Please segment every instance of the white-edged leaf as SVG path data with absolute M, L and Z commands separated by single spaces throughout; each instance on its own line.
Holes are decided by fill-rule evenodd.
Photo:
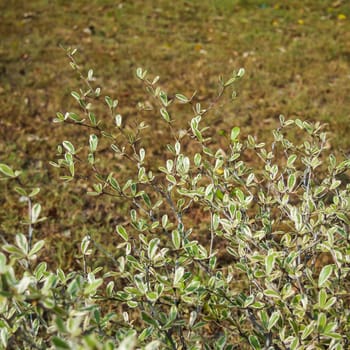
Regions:
M 93 154 L 96 151 L 98 143 L 98 137 L 96 135 L 92 134 L 91 136 L 90 134 L 89 141 L 90 150 Z
M 70 141 L 65 140 L 62 144 L 63 146 L 69 153 L 74 154 L 75 154 L 75 149 L 73 145 Z
M 117 225 L 116 228 L 117 233 L 124 239 L 122 240 L 128 241 L 128 235 L 124 227 L 120 225 Z
M 181 94 L 176 94 L 175 97 L 182 103 L 188 103 L 190 100 L 185 96 Z
M 235 142 L 240 132 L 240 128 L 238 127 L 234 127 L 233 129 L 232 127 L 231 133 L 231 137 L 230 135 L 231 141 L 231 142 Z
M 332 273 L 333 269 L 333 265 L 327 265 L 323 267 L 320 273 L 318 281 L 318 287 L 322 287 L 327 281 Z
M 180 266 L 181 267 L 176 268 L 175 272 L 174 277 L 173 285 L 175 286 L 178 285 L 178 284 L 181 280 L 184 274 L 184 268 Z
M 150 260 L 154 260 L 153 259 L 156 254 L 158 247 L 158 246 L 160 242 L 159 238 L 155 238 L 151 240 L 148 245 L 148 257 Z
M 170 116 L 166 109 L 165 108 L 161 108 L 160 111 L 161 115 L 166 122 L 170 122 Z
M 280 312 L 278 311 L 274 311 L 276 312 L 273 312 L 269 319 L 268 326 L 269 327 L 267 327 L 269 331 L 272 329 L 279 319 L 280 317 Z
M 5 175 L 9 177 L 16 177 L 15 173 L 10 167 L 3 163 L 0 163 L 0 172 L 1 172 Z
M 173 244 L 176 249 L 179 249 L 181 244 L 181 238 L 180 234 L 178 230 L 173 230 L 172 233 L 172 240 Z
M 41 211 L 41 205 L 38 203 L 37 203 L 33 205 L 31 212 L 31 223 L 33 223 L 33 224 L 37 222 Z
M 266 274 L 269 275 L 272 271 L 273 270 L 276 258 L 275 253 L 270 253 L 265 259 L 265 264 Z
M 28 255 L 30 257 L 34 255 L 39 251 L 41 250 L 45 243 L 45 241 L 44 240 L 40 240 L 34 244 Z
M 27 239 L 22 233 L 18 234 L 17 234 L 15 238 L 16 244 L 22 251 L 23 253 L 27 254 L 29 249 L 29 247 Z

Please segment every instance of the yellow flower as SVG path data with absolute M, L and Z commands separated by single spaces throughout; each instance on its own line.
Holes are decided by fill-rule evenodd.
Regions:
M 303 25 L 304 24 L 304 20 L 300 19 L 299 18 L 298 23 L 299 25 Z
M 217 175 L 222 175 L 224 172 L 223 168 L 217 168 L 219 169 L 215 169 L 217 170 L 215 171 Z
M 345 14 L 339 14 L 338 16 L 338 20 L 345 20 L 347 18 Z

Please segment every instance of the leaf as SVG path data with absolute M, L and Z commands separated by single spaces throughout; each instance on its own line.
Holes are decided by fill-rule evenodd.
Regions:
M 290 174 L 288 178 L 288 188 L 290 192 L 292 191 L 296 183 L 296 178 L 295 174 Z
M 313 320 L 310 324 L 305 327 L 303 332 L 301 336 L 301 339 L 305 339 L 312 333 L 315 328 L 315 323 Z
M 153 292 L 147 292 L 146 295 L 147 299 L 152 302 L 154 302 L 158 299 L 158 295 L 157 293 L 152 291 Z
M 81 246 L 81 248 L 80 246 L 83 255 L 86 255 L 88 251 L 88 247 L 90 243 L 90 237 L 91 236 L 87 235 L 82 239 Z
M 90 134 L 89 141 L 90 150 L 93 154 L 96 151 L 98 143 L 98 137 L 96 135 L 92 134 L 91 136 Z
M 110 109 L 114 108 L 113 107 L 113 101 L 109 96 L 105 96 L 105 101 Z
M 92 295 L 96 294 L 96 290 L 102 285 L 103 281 L 103 279 L 101 278 L 94 280 L 90 283 L 84 288 L 84 295 Z
M 26 197 L 28 196 L 26 191 L 24 191 L 26 190 L 20 187 L 16 187 L 14 188 L 16 192 L 22 196 Z
M 55 349 L 59 350 L 66 349 L 71 349 L 71 348 L 67 342 L 63 339 L 55 336 L 52 337 L 52 342 L 55 347 Z
M 262 349 L 261 348 L 261 346 L 257 337 L 252 335 L 250 335 L 248 339 L 249 339 L 249 342 L 253 348 L 253 349 L 258 350 Z
M 268 325 L 267 327 L 269 332 L 272 329 L 279 319 L 280 317 L 280 312 L 278 311 L 274 311 L 276 312 L 273 312 L 269 319 Z
M 293 154 L 289 156 L 287 160 L 287 167 L 292 167 L 293 165 L 293 164 L 297 158 L 297 155 Z
M 32 197 L 31 198 L 35 196 L 40 192 L 40 188 L 35 188 L 29 193 L 28 197 Z
M 268 297 L 275 298 L 276 298 L 280 299 L 281 297 L 278 292 L 277 292 L 272 289 L 267 289 L 265 290 L 264 290 L 263 294 Z
M 159 238 L 155 238 L 151 240 L 148 245 L 148 257 L 150 260 L 154 260 L 153 259 L 156 254 L 157 249 L 160 242 Z
M 8 166 L 6 164 L 0 163 L 0 171 L 5 175 L 9 177 L 16 177 L 16 176 L 13 170 Z
M 150 316 L 145 312 L 142 311 L 141 316 L 142 320 L 148 324 L 149 324 L 157 328 L 158 328 L 158 325 L 156 320 Z
M 245 73 L 245 69 L 244 68 L 240 68 L 237 74 L 238 79 L 239 78 L 242 78 L 243 77 Z
M 169 123 L 171 119 L 170 120 L 170 116 L 169 114 L 165 108 L 161 108 L 160 111 L 161 115 L 165 121 Z
M 117 233 L 122 237 L 124 241 L 128 241 L 128 235 L 124 227 L 120 225 L 117 225 L 116 228 Z
M 62 144 L 63 146 L 69 153 L 74 154 L 75 154 L 75 149 L 71 142 L 66 140 L 65 142 L 64 140 Z
M 2 246 L 2 249 L 7 252 L 11 254 L 16 257 L 20 258 L 25 256 L 26 254 L 19 248 L 13 245 L 7 244 L 6 244 Z
M 71 92 L 71 96 L 77 100 L 79 103 L 80 99 L 80 96 L 77 92 L 73 91 Z
M 38 240 L 40 241 L 36 242 L 30 251 L 28 255 L 30 257 L 31 257 L 37 253 L 37 252 L 41 250 L 45 243 L 45 241 L 43 240 Z
M 333 270 L 333 265 L 327 265 L 323 267 L 320 273 L 318 281 L 318 287 L 321 287 L 326 283 L 330 276 Z
M 184 274 L 184 269 L 181 265 L 180 267 L 176 268 L 175 272 L 174 277 L 173 285 L 175 286 L 178 285 L 182 278 Z
M 178 230 L 173 230 L 172 233 L 172 241 L 175 248 L 175 249 L 179 249 L 181 244 L 181 238 L 180 234 Z
M 320 309 L 323 309 L 326 303 L 327 299 L 327 293 L 325 289 L 321 289 L 319 292 L 318 297 L 318 305 Z
M 37 203 L 33 205 L 31 212 L 31 223 L 33 223 L 33 224 L 37 222 L 41 211 L 41 205 L 38 203 Z
M 181 94 L 176 94 L 175 97 L 182 103 L 188 103 L 190 100 L 185 96 Z
M 269 275 L 272 271 L 274 267 L 276 257 L 274 252 L 270 254 L 265 258 L 265 264 L 266 274 Z
M 20 233 L 21 234 L 17 234 L 15 238 L 16 244 L 22 251 L 25 254 L 27 254 L 29 249 L 29 247 L 27 239 L 24 235 Z
M 189 294 L 194 292 L 195 291 L 201 286 L 200 281 L 196 280 L 192 280 L 189 284 L 185 289 L 186 294 Z
M 240 132 L 240 128 L 238 127 L 234 127 L 233 129 L 232 127 L 231 134 L 231 142 L 235 142 Z

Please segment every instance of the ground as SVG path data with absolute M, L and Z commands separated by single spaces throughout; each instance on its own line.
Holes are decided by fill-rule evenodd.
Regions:
M 86 197 L 84 188 L 78 183 L 64 184 L 59 180 L 57 171 L 49 165 L 49 161 L 55 159 L 56 145 L 65 139 L 86 140 L 80 129 L 61 126 L 51 123 L 56 113 L 76 110 L 70 92 L 79 88 L 80 82 L 70 67 L 64 51 L 60 46 L 78 47 L 77 60 L 86 72 L 92 67 L 98 83 L 103 87 L 103 94 L 119 99 L 119 113 L 131 122 L 137 113 L 137 101 L 146 99 L 144 89 L 135 76 L 136 67 L 143 67 L 153 75 L 159 75 L 161 85 L 171 94 L 179 92 L 189 96 L 197 89 L 197 101 L 211 101 L 216 93 L 218 76 L 230 76 L 232 71 L 244 67 L 247 74 L 237 87 L 238 97 L 235 102 L 217 106 L 210 116 L 210 120 L 219 136 L 229 132 L 233 126 L 240 126 L 242 136 L 252 134 L 262 140 L 268 139 L 270 130 L 277 125 L 278 115 L 283 114 L 288 118 L 325 122 L 331 138 L 330 146 L 340 155 L 348 155 L 350 150 L 350 35 L 350 8 L 346 1 L 309 0 L 303 1 L 211 0 L 177 1 L 173 3 L 166 0 L 147 1 L 143 0 L 124 1 L 96 0 L 87 1 L 11 0 L 0 3 L 0 161 L 24 171 L 22 179 L 25 186 L 42 188 L 38 198 L 48 219 L 35 230 L 36 237 L 53 243 L 46 248 L 47 260 L 57 265 L 68 266 L 73 263 L 74 254 L 68 254 L 88 231 L 106 245 L 116 223 L 123 219 L 123 208 L 115 209 L 115 203 L 106 200 Z M 10 190 L 14 185 L 0 181 L 0 233 L 7 239 L 16 232 L 27 230 L 19 218 L 26 214 L 26 208 Z M 157 121 L 159 117 L 149 112 L 144 117 L 156 135 L 157 143 L 145 141 L 148 152 L 156 154 L 159 147 L 168 141 Z M 186 114 L 179 113 L 179 118 L 186 128 Z M 107 113 L 100 118 L 110 118 Z

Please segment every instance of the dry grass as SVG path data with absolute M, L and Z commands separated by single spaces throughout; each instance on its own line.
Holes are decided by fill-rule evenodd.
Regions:
M 59 44 L 76 47 L 80 50 L 79 60 L 86 69 L 93 68 L 100 84 L 105 87 L 104 93 L 119 99 L 121 114 L 130 121 L 136 114 L 136 103 L 146 95 L 134 75 L 135 67 L 142 66 L 161 78 L 161 83 L 169 93 L 180 92 L 189 95 L 196 89 L 199 100 L 211 100 L 215 94 L 219 74 L 229 75 L 235 68 L 244 67 L 247 73 L 238 90 L 240 95 L 236 103 L 219 106 L 209 117 L 219 136 L 239 124 L 244 135 L 250 133 L 265 140 L 281 113 L 290 118 L 317 120 L 328 123 L 333 148 L 348 155 L 350 148 L 349 134 L 350 106 L 350 9 L 346 1 L 309 0 L 288 2 L 284 1 L 202 0 L 170 2 L 166 0 L 147 1 L 139 0 L 121 2 L 113 0 L 69 1 L 9 1 L 0 3 L 1 20 L 0 25 L 0 161 L 24 169 L 24 184 L 43 188 L 39 197 L 48 220 L 35 233 L 53 243 L 47 254 L 47 260 L 67 267 L 74 263 L 74 254 L 70 254 L 84 233 L 90 232 L 100 241 L 107 243 L 105 237 L 111 237 L 116 222 L 122 220 L 122 208 L 104 199 L 95 200 L 84 196 L 85 190 L 78 184 L 63 184 L 57 180 L 57 173 L 47 163 L 55 157 L 56 144 L 69 137 L 85 140 L 79 129 L 58 126 L 51 123 L 56 111 L 64 112 L 73 107 L 70 91 L 80 87 Z M 17 217 L 25 213 L 25 209 L 9 191 L 10 186 L 0 181 L 0 234 L 7 238 L 19 230 L 25 230 Z M 168 141 L 158 126 L 154 113 L 149 113 L 143 116 L 151 126 L 160 144 L 147 144 L 150 154 Z M 185 125 L 187 114 L 179 114 Z

